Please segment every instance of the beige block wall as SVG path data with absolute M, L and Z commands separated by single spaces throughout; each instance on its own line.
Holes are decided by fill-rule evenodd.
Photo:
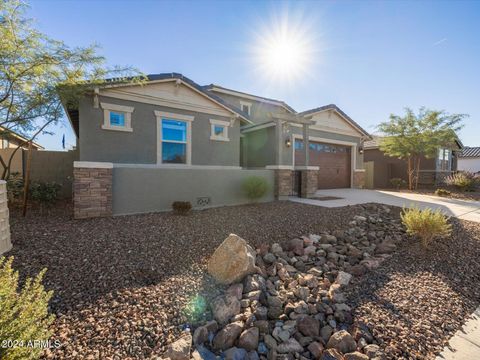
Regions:
M 10 236 L 9 215 L 9 210 L 7 204 L 7 193 L 6 182 L 0 179 L 0 255 L 1 255 L 10 250 L 12 247 Z

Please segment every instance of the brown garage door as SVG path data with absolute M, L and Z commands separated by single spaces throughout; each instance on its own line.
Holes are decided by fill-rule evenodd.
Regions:
M 310 166 L 319 166 L 318 185 L 318 189 L 339 188 L 346 188 L 350 187 L 351 169 L 351 147 L 347 146 L 337 145 L 315 142 L 310 142 L 309 150 Z M 295 165 L 300 166 L 304 165 L 304 146 L 302 140 L 295 140 Z

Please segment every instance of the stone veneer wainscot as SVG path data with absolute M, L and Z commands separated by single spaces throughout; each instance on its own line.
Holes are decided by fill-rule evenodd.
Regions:
M 112 179 L 113 163 L 85 162 L 74 162 L 74 182 L 73 186 L 74 206 L 74 217 L 77 219 L 95 217 L 112 216 Z

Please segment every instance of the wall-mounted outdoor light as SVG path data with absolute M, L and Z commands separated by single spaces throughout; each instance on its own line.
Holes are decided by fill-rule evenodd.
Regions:
M 364 152 L 363 146 L 359 146 L 358 150 L 359 154 L 363 154 Z
M 291 147 L 291 140 L 290 136 L 288 136 L 285 141 L 286 148 L 287 146 L 288 148 Z

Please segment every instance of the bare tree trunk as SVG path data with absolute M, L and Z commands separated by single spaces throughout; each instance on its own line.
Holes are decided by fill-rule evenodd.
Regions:
M 420 170 L 420 166 L 421 158 L 420 156 L 417 157 L 416 172 L 416 176 L 415 189 L 418 189 L 418 183 L 420 172 L 419 174 Z
M 408 182 L 408 186 L 409 190 L 413 190 L 413 177 L 412 164 L 412 160 L 410 155 L 407 159 L 407 168 Z
M 28 154 L 25 173 L 26 171 L 24 182 L 24 186 L 23 207 L 23 217 L 27 216 L 26 215 L 27 207 L 28 196 L 30 172 L 31 161 L 32 151 L 32 141 L 30 141 L 28 150 Z

